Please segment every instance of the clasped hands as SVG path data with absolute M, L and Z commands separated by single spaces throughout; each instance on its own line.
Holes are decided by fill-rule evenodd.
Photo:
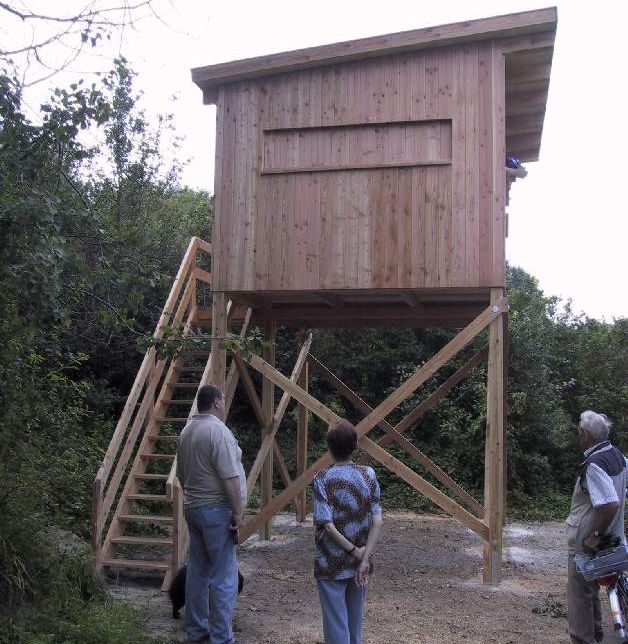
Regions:
M 366 549 L 363 545 L 362 547 L 356 547 L 351 553 L 354 558 L 360 561 L 357 571 L 356 576 L 354 577 L 356 585 L 359 587 L 366 587 L 368 583 L 368 575 L 370 568 L 370 557 L 364 557 Z

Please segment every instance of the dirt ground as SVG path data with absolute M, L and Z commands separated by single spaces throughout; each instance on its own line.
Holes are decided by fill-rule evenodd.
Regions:
M 438 644 L 462 641 L 469 644 L 568 643 L 565 600 L 566 568 L 565 539 L 562 523 L 514 523 L 507 526 L 505 535 L 504 580 L 499 588 L 486 587 L 481 583 L 482 543 L 476 535 L 449 518 L 403 513 L 386 513 L 381 541 L 376 551 L 375 572 L 369 586 L 364 629 L 364 644 L 422 643 Z M 313 529 L 311 520 L 303 524 L 296 523 L 290 514 L 275 517 L 274 535 L 271 541 L 261 541 L 254 536 L 239 548 L 239 563 L 245 582 L 235 616 L 237 644 L 315 644 L 323 642 L 317 593 L 312 573 Z M 168 598 L 156 586 L 119 578 L 111 587 L 114 597 L 132 602 L 146 611 L 148 630 L 172 643 L 185 641 L 181 620 L 172 620 Z M 610 633 L 604 641 L 614 642 Z

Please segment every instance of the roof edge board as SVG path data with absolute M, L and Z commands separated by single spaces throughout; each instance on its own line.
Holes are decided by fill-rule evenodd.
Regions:
M 542 9 L 455 23 L 337 43 L 206 66 L 192 69 L 192 80 L 203 90 L 204 102 L 214 102 L 217 96 L 217 88 L 221 85 L 242 80 L 320 66 L 423 49 L 467 42 L 527 35 L 555 31 L 557 20 L 556 7 Z

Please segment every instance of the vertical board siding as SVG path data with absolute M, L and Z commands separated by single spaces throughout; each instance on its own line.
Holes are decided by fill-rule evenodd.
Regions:
M 495 46 L 488 42 L 311 69 L 233 84 L 222 89 L 217 106 L 218 127 L 216 153 L 216 216 L 214 274 L 218 290 L 248 291 L 281 290 L 482 287 L 503 285 L 504 268 L 504 58 Z M 414 159 L 441 165 L 403 166 Z M 325 161 L 332 159 L 334 168 L 325 170 Z

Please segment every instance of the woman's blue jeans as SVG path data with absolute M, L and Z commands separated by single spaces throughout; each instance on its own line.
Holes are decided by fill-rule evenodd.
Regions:
M 237 596 L 237 567 L 235 547 L 230 529 L 232 508 L 227 504 L 212 504 L 186 510 L 185 515 L 190 537 L 189 561 L 187 570 L 185 614 L 186 632 L 189 641 L 209 641 L 213 644 L 230 644 L 234 643 L 232 622 Z
M 317 579 L 317 583 L 322 612 L 325 644 L 362 644 L 362 623 L 364 602 L 366 594 L 366 588 L 356 586 L 354 577 L 337 580 Z

